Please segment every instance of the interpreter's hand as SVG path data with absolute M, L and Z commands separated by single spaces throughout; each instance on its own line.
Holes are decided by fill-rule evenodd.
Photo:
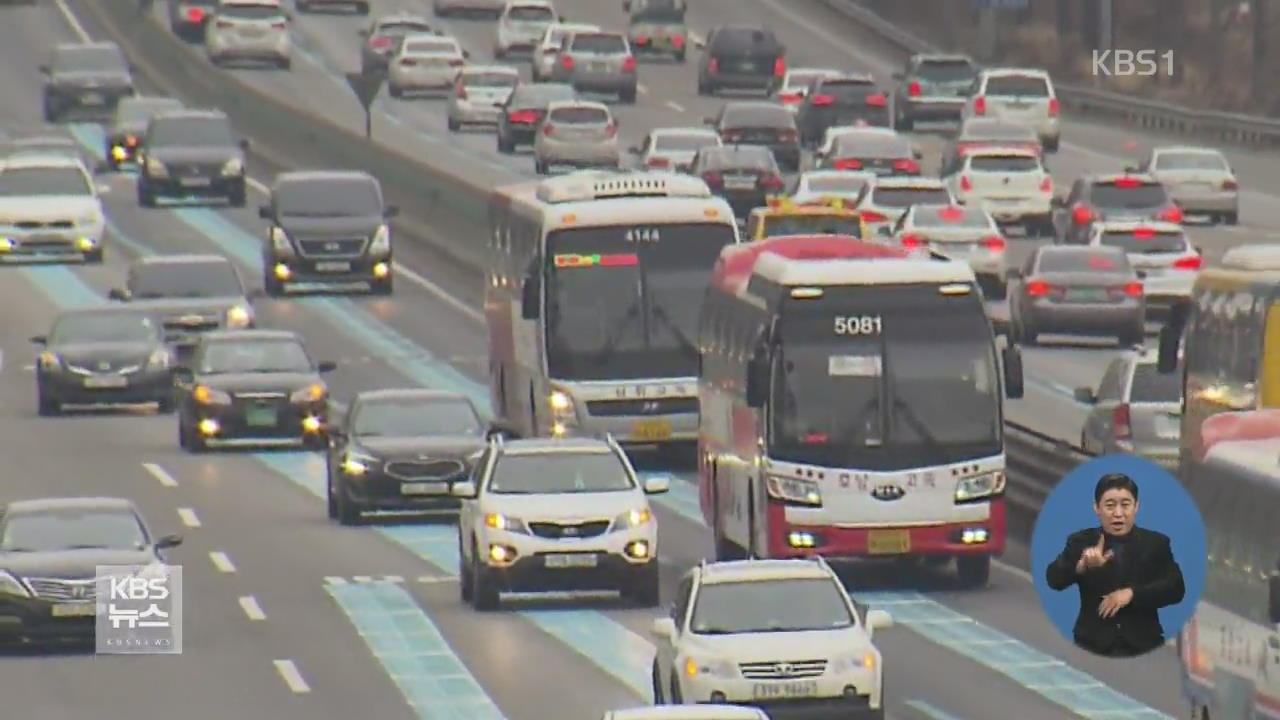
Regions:
M 1087 570 L 1095 569 L 1104 565 L 1113 558 L 1113 551 L 1108 550 L 1104 552 L 1105 533 L 1100 533 L 1098 542 L 1094 545 L 1086 547 L 1078 560 L 1076 568 L 1077 574 L 1083 573 Z
M 1103 597 L 1098 610 L 1100 618 L 1107 619 L 1113 616 L 1131 602 L 1133 598 L 1133 590 L 1129 588 L 1123 588 L 1114 591 Z

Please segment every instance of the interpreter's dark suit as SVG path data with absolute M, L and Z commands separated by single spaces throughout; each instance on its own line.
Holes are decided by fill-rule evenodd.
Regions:
M 1184 579 L 1172 552 L 1169 538 L 1164 534 L 1134 526 L 1127 542 L 1117 543 L 1108 535 L 1103 551 L 1113 550 L 1117 553 L 1104 565 L 1077 575 L 1076 565 L 1085 549 L 1097 544 L 1102 529 L 1098 527 L 1078 531 L 1068 537 L 1065 549 L 1046 569 L 1046 581 L 1052 589 L 1061 591 L 1075 584 L 1079 586 L 1080 612 L 1074 626 L 1074 640 L 1082 648 L 1105 656 L 1130 657 L 1146 653 L 1164 644 L 1164 635 L 1157 609 L 1179 603 L 1185 595 Z M 1129 604 L 1107 619 L 1100 617 L 1098 610 L 1104 596 L 1115 590 L 1128 587 L 1133 590 L 1133 598 Z

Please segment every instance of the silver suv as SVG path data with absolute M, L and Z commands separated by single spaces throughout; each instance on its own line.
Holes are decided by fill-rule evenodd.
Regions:
M 614 32 L 574 32 L 566 39 L 553 65 L 552 76 L 554 81 L 572 84 L 577 91 L 597 92 L 617 95 L 620 102 L 630 104 L 635 102 L 638 88 L 635 57 L 625 35 Z
M 574 100 L 550 103 L 536 135 L 534 143 L 535 169 L 541 175 L 548 174 L 553 166 L 564 165 L 575 167 L 620 167 L 620 155 L 617 137 L 617 125 L 608 107 L 604 103 Z
M 279 0 L 222 0 L 211 19 L 205 24 L 205 41 L 208 57 L 215 65 L 233 61 L 271 62 L 283 70 L 291 67 L 292 47 L 289 13 L 280 5 Z
M 1087 452 L 1101 455 L 1115 453 L 1139 454 L 1168 467 L 1175 467 L 1179 456 L 1179 433 L 1181 417 L 1181 373 L 1158 373 L 1154 351 L 1124 353 L 1110 363 L 1100 381 L 1098 388 L 1082 387 L 1075 389 L 1075 400 L 1091 407 L 1081 432 L 1081 448 Z

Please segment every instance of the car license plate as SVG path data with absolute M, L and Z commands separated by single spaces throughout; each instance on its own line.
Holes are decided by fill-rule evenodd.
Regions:
M 670 437 L 672 433 L 671 423 L 667 420 L 638 420 L 633 423 L 632 430 L 632 435 L 638 439 L 651 440 L 662 440 Z
M 52 606 L 51 613 L 53 617 L 91 617 L 96 615 L 97 607 L 96 603 L 92 602 L 74 603 L 57 604 Z
M 590 72 L 604 73 L 609 71 L 609 67 L 608 63 L 602 62 L 594 62 L 589 65 Z
M 815 697 L 818 693 L 818 683 L 814 681 L 791 681 L 787 682 L 765 683 L 754 683 L 752 692 L 753 699 L 798 698 Z
M 909 552 L 911 547 L 909 530 L 871 530 L 868 535 L 868 553 L 873 555 L 902 554 Z
M 277 425 L 277 412 L 274 405 L 254 405 L 246 409 L 245 414 L 245 420 L 247 426 L 254 427 L 271 427 Z
M 333 273 L 350 271 L 351 267 L 350 262 L 344 261 L 330 261 L 328 262 L 320 262 L 316 263 L 316 270 L 320 272 L 329 272 Z
M 724 187 L 727 189 L 746 190 L 755 189 L 758 180 L 753 176 L 726 176 L 724 179 Z
M 411 482 L 401 484 L 401 493 L 404 495 L 440 495 L 447 494 L 449 490 L 449 485 L 445 482 Z
M 1101 301 L 1107 298 L 1105 291 L 1094 289 L 1085 289 L 1083 290 L 1068 290 L 1065 296 L 1068 301 L 1088 302 Z
M 180 179 L 180 184 L 184 187 L 205 187 L 211 185 L 211 179 L 204 177 L 185 177 Z
M 579 553 L 573 554 L 551 554 L 544 556 L 545 567 L 550 568 L 595 568 L 599 562 L 596 554 Z
M 1155 415 L 1155 431 L 1157 436 L 1162 439 L 1172 440 L 1180 437 L 1180 415 L 1166 414 Z
M 99 376 L 85 378 L 84 385 L 87 388 L 95 388 L 102 389 L 127 387 L 128 383 L 128 378 L 121 376 Z
M 738 64 L 738 69 L 743 72 L 755 72 L 757 68 L 756 62 L 749 60 L 743 61 Z
M 81 102 L 85 104 L 96 105 L 105 103 L 105 98 L 102 93 L 94 92 L 89 92 L 80 96 Z

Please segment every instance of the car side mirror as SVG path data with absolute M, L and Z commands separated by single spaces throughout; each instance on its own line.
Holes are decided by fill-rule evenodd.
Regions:
M 51 74 L 51 69 L 50 65 L 46 64 L 41 64 L 38 68 L 40 73 L 47 75 Z
M 337 363 L 333 361 L 322 361 L 317 363 L 316 370 L 318 373 L 323 374 L 334 371 L 337 367 Z
M 540 315 L 539 298 L 539 287 L 537 282 L 532 278 L 527 278 L 522 288 L 521 297 L 521 310 L 522 318 L 528 320 L 537 319 Z
M 1024 395 L 1024 383 L 1023 358 L 1019 347 L 1015 344 L 1010 343 L 1002 350 L 1002 363 L 1004 367 L 1004 380 L 1006 397 L 1010 399 L 1021 399 Z
M 393 218 L 397 217 L 400 213 L 400 208 L 395 205 L 387 205 L 384 209 L 383 214 L 385 218 Z
M 271 207 L 265 205 L 258 208 L 258 214 L 259 218 L 266 220 L 270 220 L 274 218 Z
M 47 336 L 41 335 L 36 336 L 31 336 L 30 340 L 33 344 L 42 345 L 47 345 Z
M 248 152 L 251 146 L 249 139 L 241 139 L 238 144 L 242 151 Z
M 468 481 L 455 483 L 451 486 L 450 493 L 453 497 L 463 499 L 471 499 L 477 497 L 477 488 L 474 482 Z
M 108 297 L 110 300 L 121 301 L 126 301 L 130 298 L 127 290 L 120 288 L 111 288 L 108 293 Z
M 671 486 L 671 478 L 666 475 L 655 474 L 646 477 L 643 483 L 643 489 L 645 493 L 650 495 L 661 494 L 668 492 Z
M 1096 404 L 1097 399 L 1091 387 L 1078 387 L 1074 389 L 1073 395 L 1076 402 L 1086 405 L 1092 405 Z
M 185 539 L 180 535 L 167 535 L 157 539 L 154 545 L 155 549 L 166 549 L 176 547 L 182 544 Z
M 747 369 L 746 388 L 746 404 L 752 408 L 762 408 L 765 404 L 767 396 L 768 380 L 768 371 L 767 360 L 764 355 L 758 355 L 749 362 Z
M 677 630 L 674 620 L 668 617 L 660 617 L 654 619 L 651 629 L 651 635 L 657 638 L 667 640 L 673 639 L 677 635 Z
M 871 630 L 879 630 L 893 627 L 894 623 L 891 614 L 883 610 L 870 610 L 866 613 L 865 622 L 866 627 Z

